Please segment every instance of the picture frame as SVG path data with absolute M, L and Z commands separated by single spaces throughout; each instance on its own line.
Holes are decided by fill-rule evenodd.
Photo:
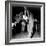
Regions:
M 24 2 L 24 1 L 5 1 L 5 43 L 7 46 L 8 44 L 27 44 L 27 43 L 42 43 L 42 42 L 45 42 L 45 3 L 44 2 L 26 2 L 26 1 Z M 29 8 L 29 7 L 32 7 L 33 10 L 30 10 L 33 11 L 34 10 L 34 11 L 37 11 L 36 13 L 38 14 L 40 14 L 40 27 L 39 28 L 40 28 L 40 35 L 42 35 L 39 38 L 32 38 L 31 40 L 30 38 L 25 38 L 25 39 L 15 39 L 16 40 L 12 39 L 12 21 L 13 19 L 12 18 L 13 16 L 12 15 L 16 13 L 13 13 L 14 10 L 13 9 L 16 9 L 12 7 L 26 7 Z M 36 9 L 39 9 L 38 11 Z M 40 12 L 38 12 L 40 10 Z M 20 9 L 22 10 L 21 8 Z M 17 11 L 14 11 L 17 12 Z M 38 16 L 36 17 L 37 18 Z M 40 7 L 38 8 L 38 7 Z M 12 9 L 13 8 L 13 9 Z M 17 9 L 17 8 L 16 8 Z M 13 10 L 13 11 L 12 10 Z M 18 10 L 19 11 L 19 10 Z M 37 12 L 38 12 L 38 13 Z M 35 13 L 34 14 L 35 14 Z M 39 20 L 39 19 L 38 20 Z

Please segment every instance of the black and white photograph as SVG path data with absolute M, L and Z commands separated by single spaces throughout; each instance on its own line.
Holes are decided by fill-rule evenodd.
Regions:
M 32 2 L 23 2 L 19 1 L 21 2 L 17 1 L 19 2 L 15 1 L 16 2 L 10 1 L 12 2 L 8 1 L 10 2 L 6 1 L 5 4 L 5 10 L 6 8 L 5 12 L 6 16 L 5 14 L 6 18 L 6 28 L 5 35 L 6 41 L 5 39 L 6 44 L 11 43 L 11 44 L 14 43 L 12 44 L 17 43 L 29 43 L 27 42 L 31 43 L 44 42 L 45 38 L 44 33 L 45 33 L 44 28 L 45 24 L 44 26 L 44 21 L 45 13 L 44 12 L 45 8 L 44 10 L 45 5 L 44 7 L 45 4 L 44 3 L 40 3 L 34 2 L 36 3 Z
M 15 6 L 13 7 L 12 8 L 13 12 L 12 13 L 12 34 L 13 38 L 33 38 L 34 37 L 35 38 L 40 37 L 40 8 L 38 7 L 19 7 Z

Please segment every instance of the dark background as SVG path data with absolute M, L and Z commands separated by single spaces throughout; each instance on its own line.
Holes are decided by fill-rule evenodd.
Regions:
M 39 22 L 40 20 L 40 14 L 41 16 L 40 11 L 40 7 L 27 7 L 27 8 L 29 11 L 30 12 L 33 14 L 34 20 L 36 18 Z M 20 12 L 24 12 L 24 7 L 13 6 L 12 9 L 12 22 L 16 21 L 14 20 L 13 20 L 17 13 L 18 15 Z
M 15 20 L 16 19 L 14 19 L 17 13 L 18 15 L 20 12 L 24 12 L 24 7 L 12 7 L 12 21 L 14 24 Z

